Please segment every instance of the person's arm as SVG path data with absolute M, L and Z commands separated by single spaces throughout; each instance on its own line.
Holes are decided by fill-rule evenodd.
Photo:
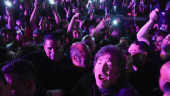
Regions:
M 58 13 L 56 4 L 55 3 L 52 7 L 52 10 L 55 17 L 56 25 L 57 28 L 60 28 L 61 22 L 61 21 L 60 17 Z M 56 1 L 56 3 L 57 3 L 57 2 Z
M 35 7 L 31 15 L 30 19 L 30 23 L 32 30 L 34 30 L 38 28 L 38 27 L 35 22 L 36 22 L 37 14 L 40 8 L 41 8 L 41 4 L 37 2 L 36 3 L 35 1 L 34 6 Z
M 100 22 L 92 33 L 92 35 L 95 39 L 96 41 L 98 39 L 101 34 L 100 35 L 101 29 L 102 29 L 106 28 L 109 24 L 110 18 L 105 18 L 107 19 L 103 18 L 102 22 L 101 20 Z
M 16 30 L 14 24 L 13 13 L 14 15 L 14 10 L 10 8 L 6 8 L 6 12 L 9 18 L 8 19 L 8 25 L 10 29 Z
M 77 19 L 79 18 L 79 14 L 81 13 L 76 13 L 72 18 L 69 25 L 67 31 L 67 33 L 68 37 L 67 35 L 69 42 L 69 44 L 72 44 L 74 40 L 73 37 L 73 32 L 72 34 L 73 30 L 73 29 Z
M 134 4 L 134 0 L 131 0 L 131 1 L 127 8 L 128 9 Z
M 150 45 L 150 41 L 147 39 L 147 35 L 149 31 L 149 30 L 153 25 L 154 23 L 158 18 L 157 12 L 160 10 L 156 9 L 154 10 L 150 13 L 150 20 L 141 28 L 137 34 L 137 37 L 138 41 L 143 41 L 147 43 L 149 45 Z
M 166 6 L 166 9 L 164 10 L 168 10 L 170 7 L 170 0 Z

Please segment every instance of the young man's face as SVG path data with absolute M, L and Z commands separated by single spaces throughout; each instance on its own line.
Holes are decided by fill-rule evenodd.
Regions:
M 28 96 L 28 90 L 26 86 L 26 84 L 21 84 L 21 82 L 17 79 L 18 75 L 16 74 L 5 74 L 5 79 L 6 77 L 7 83 L 8 81 L 12 89 L 12 93 L 11 96 Z
M 53 41 L 49 39 L 48 38 L 45 42 L 44 49 L 46 53 L 47 57 L 53 61 L 54 61 L 58 62 L 60 59 L 62 55 L 63 49 L 63 45 L 60 40 L 56 41 Z
M 10 96 L 11 94 L 11 89 L 8 83 L 7 82 L 6 86 L 0 78 L 0 96 Z
M 119 71 L 118 72 L 117 59 L 116 57 L 111 55 L 107 53 L 108 54 L 105 54 L 99 57 L 97 60 L 96 64 L 94 68 L 94 72 L 97 86 L 101 89 L 105 89 L 109 87 L 114 84 L 121 75 Z

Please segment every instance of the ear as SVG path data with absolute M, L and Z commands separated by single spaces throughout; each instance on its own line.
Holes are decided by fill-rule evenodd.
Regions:
M 27 90 L 31 90 L 33 88 L 34 84 L 34 80 L 30 79 L 32 80 L 29 80 L 26 84 L 26 86 Z
M 77 64 L 78 62 L 78 57 L 74 55 L 73 54 L 72 59 L 73 64 Z
M 8 81 L 6 85 L 6 86 L 9 92 L 9 95 L 13 94 L 12 93 L 12 89 Z

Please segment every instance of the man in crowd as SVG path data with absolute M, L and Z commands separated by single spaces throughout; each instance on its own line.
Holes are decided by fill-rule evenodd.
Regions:
M 89 47 L 85 44 L 81 42 L 75 42 L 77 43 L 73 43 L 70 50 L 70 59 L 71 57 L 72 64 L 69 65 L 67 64 L 64 71 L 59 73 L 61 73 L 61 75 L 62 79 L 61 79 L 63 83 L 61 83 L 61 87 L 63 87 L 60 89 L 63 89 L 67 91 L 72 89 L 76 87 L 77 84 L 81 77 L 82 77 L 86 74 L 88 73 L 92 73 L 93 72 L 93 68 L 91 60 L 91 53 Z
M 74 91 L 73 91 L 68 95 L 73 96 L 98 96 L 105 95 L 112 96 L 110 95 L 123 96 L 138 96 L 137 92 L 127 83 L 123 77 L 126 69 L 126 58 L 124 54 L 121 49 L 112 45 L 109 45 L 102 48 L 102 49 L 98 51 L 95 57 L 94 62 L 94 68 L 93 72 L 95 73 L 88 74 L 81 78 L 81 79 Z
M 66 59 L 66 58 L 64 59 L 62 55 L 63 53 L 64 48 L 62 47 L 64 46 L 62 36 L 54 32 L 47 34 L 44 38 L 44 50 L 40 51 L 37 51 L 33 53 L 28 54 L 20 58 L 25 59 L 31 61 L 35 66 L 37 71 L 38 79 L 37 81 L 41 83 L 42 83 L 43 86 L 48 89 L 56 89 L 57 85 L 54 85 L 57 83 L 56 79 L 57 79 L 59 74 L 62 69 L 61 66 L 64 64 L 69 64 Z M 66 62 L 68 63 L 65 63 Z
M 150 95 L 151 95 L 153 90 L 157 85 L 158 80 L 157 82 L 157 80 L 159 72 L 159 66 L 156 64 L 150 61 L 148 61 L 149 53 L 150 52 L 149 49 L 150 49 L 148 45 L 146 45 L 148 44 L 142 41 L 136 41 L 132 43 L 128 50 L 132 57 L 133 61 L 133 67 L 130 78 L 129 77 L 129 81 L 135 88 L 139 93 L 139 94 L 143 96 Z
M 34 65 L 28 61 L 24 60 L 19 60 L 21 59 L 12 61 L 2 68 L 3 71 L 6 79 L 9 83 L 12 89 L 12 94 L 10 95 L 15 96 L 52 96 L 50 95 L 56 96 L 60 96 L 62 95 L 61 92 L 56 90 L 55 93 L 51 91 L 49 91 L 42 86 L 41 84 L 37 83 L 36 82 L 36 77 L 37 75 L 36 70 Z M 3 96 L 5 95 L 0 95 Z

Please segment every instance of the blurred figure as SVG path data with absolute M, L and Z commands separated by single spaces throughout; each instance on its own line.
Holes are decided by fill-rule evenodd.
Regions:
M 4 28 L 5 29 L 1 29 L 0 34 L 4 36 L 6 41 L 6 44 L 12 43 L 13 42 L 16 35 L 15 30 Z
M 45 96 L 54 95 L 54 93 L 52 93 L 43 87 L 41 84 L 37 83 L 36 82 L 36 78 L 37 74 L 35 66 L 30 62 L 25 60 L 19 60 L 21 59 L 12 61 L 2 68 L 3 71 L 6 79 L 12 87 L 12 92 L 11 96 L 36 96 L 34 95 L 41 96 Z M 63 95 L 60 92 L 59 93 L 55 93 L 55 95 L 58 94 L 59 96 Z
M 11 96 L 12 90 L 11 89 L 11 85 L 10 87 L 9 82 L 7 82 L 1 69 L 0 70 L 0 86 L 1 84 L 0 88 L 1 92 L 0 90 L 0 96 Z
M 0 34 L 0 47 L 6 47 L 6 41 L 4 36 Z
M 96 46 L 94 37 L 87 35 L 82 38 L 82 42 L 84 43 L 90 48 L 91 54 L 95 51 Z
M 33 43 L 39 45 L 37 44 L 42 44 L 43 43 L 44 35 L 43 31 L 39 29 L 35 29 L 33 32 L 33 37 L 32 35 Z

